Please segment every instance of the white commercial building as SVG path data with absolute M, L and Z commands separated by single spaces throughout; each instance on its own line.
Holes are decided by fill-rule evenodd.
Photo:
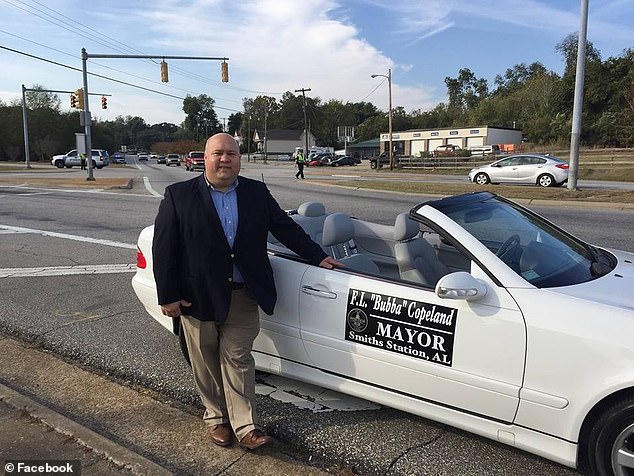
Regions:
M 393 150 L 396 154 L 410 156 L 419 156 L 424 152 L 432 152 L 439 146 L 449 144 L 456 145 L 464 149 L 480 146 L 498 144 L 503 151 L 514 152 L 520 149 L 522 138 L 522 131 L 518 129 L 496 127 L 484 126 L 457 128 L 429 129 L 417 129 L 392 133 Z M 389 133 L 380 133 L 380 146 L 382 152 L 388 149 Z

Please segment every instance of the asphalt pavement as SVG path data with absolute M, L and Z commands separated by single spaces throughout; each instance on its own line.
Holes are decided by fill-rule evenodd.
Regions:
M 0 336 L 0 352 L 11 365 L 0 370 L 0 446 L 6 476 L 17 473 L 18 464 L 43 465 L 48 461 L 51 466 L 73 464 L 80 467 L 82 475 L 146 475 L 159 476 L 172 474 L 241 476 L 246 474 L 267 476 L 292 475 L 316 476 L 327 473 L 298 459 L 292 447 L 278 442 L 251 452 L 243 450 L 236 444 L 228 448 L 217 447 L 208 438 L 199 415 L 187 411 L 173 402 L 164 402 L 146 390 L 131 388 L 68 363 L 50 353 L 7 337 Z M 336 470 L 329 474 L 346 474 L 346 470 Z

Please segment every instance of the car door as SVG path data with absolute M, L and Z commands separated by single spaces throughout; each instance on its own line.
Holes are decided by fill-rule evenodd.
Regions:
M 345 271 L 309 267 L 301 280 L 299 299 L 301 336 L 312 365 L 325 371 L 368 385 L 393 391 L 395 399 L 406 397 L 408 402 L 431 402 L 508 422 L 512 421 L 517 408 L 519 391 L 522 383 L 526 340 L 523 318 L 515 302 L 505 289 L 496 285 L 474 264 L 472 274 L 486 282 L 490 292 L 479 302 L 440 299 L 432 289 L 394 280 L 384 280 Z
M 299 316 L 299 289 L 298 284 L 309 265 L 299 260 L 287 258 L 279 255 L 269 257 L 273 269 L 278 297 L 273 316 L 268 316 L 260 308 L 260 330 L 253 347 L 256 354 L 256 361 L 259 354 L 273 358 L 273 365 L 280 365 L 277 358 L 282 361 L 287 360 L 293 362 L 304 362 L 308 360 L 300 335 Z M 278 374 L 282 369 L 278 368 L 268 369 Z
M 514 156 L 497 162 L 491 177 L 491 182 L 516 182 L 517 178 L 518 168 L 522 158 L 521 156 Z
M 524 183 L 529 183 L 534 184 L 543 167 L 547 160 L 537 157 L 525 156 L 522 161 L 518 169 L 518 181 Z

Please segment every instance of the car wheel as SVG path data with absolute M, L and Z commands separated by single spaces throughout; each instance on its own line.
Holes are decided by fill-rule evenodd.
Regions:
M 63 168 L 64 166 L 64 162 L 62 160 L 58 160 L 55 162 L 55 166 L 58 168 Z
M 170 163 L 166 163 L 166 164 L 169 168 L 170 164 Z
M 377 162 L 373 161 L 371 161 L 370 164 L 370 168 L 372 169 L 376 169 L 377 167 Z
M 478 173 L 474 178 L 474 182 L 480 185 L 484 185 L 489 184 L 490 180 L 487 174 L 483 173 Z
M 334 165 L 335 167 L 339 167 L 341 165 L 339 163 L 335 163 Z
M 183 355 L 188 365 L 191 366 L 191 363 L 188 350 L 186 341 L 184 333 L 182 326 L 182 324 L 179 324 L 179 335 L 178 333 L 179 340 L 179 344 L 181 352 Z
M 634 397 L 630 397 L 616 403 L 611 407 L 598 419 L 589 435 L 588 444 L 588 455 L 593 474 L 604 476 L 630 476 L 634 474 L 634 416 Z
M 544 187 L 550 187 L 554 185 L 555 181 L 553 177 L 551 175 L 547 174 L 543 174 L 538 177 L 537 182 L 538 185 Z

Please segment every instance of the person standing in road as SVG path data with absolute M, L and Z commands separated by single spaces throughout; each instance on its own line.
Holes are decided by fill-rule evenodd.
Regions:
M 209 426 L 208 432 L 212 442 L 220 446 L 231 446 L 234 433 L 241 447 L 252 450 L 272 441 L 258 426 L 255 404 L 255 369 L 251 349 L 259 330 L 258 306 L 269 315 L 273 313 L 277 295 L 271 266 L 267 253 L 267 236 L 269 231 L 286 246 L 313 264 L 329 269 L 344 266 L 325 253 L 279 206 L 264 183 L 240 175 L 240 155 L 238 146 L 231 134 L 219 133 L 209 138 L 204 151 L 205 172 L 198 177 L 167 187 L 156 218 L 153 244 L 154 270 L 159 302 L 163 314 L 180 320 L 189 353 L 194 379 L 205 409 L 203 419 Z
M 297 153 L 296 162 L 298 169 L 298 171 L 295 176 L 297 180 L 301 175 L 301 179 L 305 179 L 304 174 L 304 166 L 305 164 L 303 152 L 299 151 Z
M 81 170 L 85 170 L 87 169 L 87 165 L 86 154 L 84 153 L 80 153 L 80 168 Z

